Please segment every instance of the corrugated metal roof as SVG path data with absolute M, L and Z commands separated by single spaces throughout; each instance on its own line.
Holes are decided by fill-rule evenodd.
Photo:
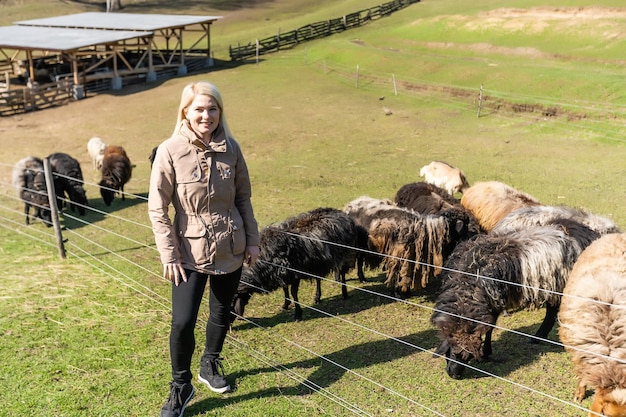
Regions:
M 41 26 L 75 28 L 86 28 L 116 30 L 126 30 L 155 31 L 167 28 L 176 28 L 196 24 L 212 22 L 221 18 L 221 16 L 168 15 L 160 14 L 104 13 L 92 12 L 83 13 L 15 22 L 15 24 L 22 26 Z
M 131 39 L 144 36 L 152 36 L 153 32 L 120 31 L 89 29 L 71 29 L 51 27 L 5 26 L 0 26 L 0 48 L 4 48 L 28 50 L 71 51 L 86 47 L 95 45 L 115 43 L 119 41 Z

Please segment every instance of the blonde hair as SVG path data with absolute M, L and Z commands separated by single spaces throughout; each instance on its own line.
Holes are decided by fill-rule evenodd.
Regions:
M 191 82 L 184 87 L 181 95 L 181 99 L 177 115 L 177 119 L 173 134 L 178 134 L 183 123 L 186 119 L 186 111 L 197 95 L 207 95 L 212 97 L 215 101 L 220 111 L 220 116 L 219 125 L 223 130 L 226 136 L 232 138 L 232 133 L 231 133 L 227 123 L 224 111 L 223 101 L 220 93 L 216 86 L 207 81 Z

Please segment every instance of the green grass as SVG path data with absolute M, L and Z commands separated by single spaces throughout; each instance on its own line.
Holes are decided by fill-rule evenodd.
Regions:
M 221 88 L 229 122 L 246 155 L 252 178 L 255 210 L 261 225 L 319 206 L 339 207 L 362 194 L 391 198 L 401 185 L 418 180 L 419 167 L 437 158 L 462 168 L 471 182 L 495 179 L 530 193 L 545 203 L 583 207 L 611 218 L 626 229 L 624 168 L 625 150 L 623 118 L 598 117 L 597 106 L 614 115 L 624 111 L 619 76 L 624 75 L 611 48 L 604 49 L 599 34 L 587 40 L 597 51 L 577 51 L 573 42 L 563 42 L 563 58 L 543 55 L 529 59 L 505 49 L 526 45 L 553 52 L 546 39 L 513 32 L 499 38 L 488 32 L 489 41 L 504 48 L 492 51 L 466 47 L 481 41 L 458 28 L 449 39 L 456 47 L 426 45 L 432 34 L 412 29 L 411 22 L 424 18 L 425 27 L 436 27 L 436 21 L 468 21 L 486 11 L 507 7 L 527 8 L 540 3 L 520 0 L 512 4 L 482 1 L 461 7 L 458 1 L 423 2 L 365 27 L 263 58 L 262 64 L 225 68 L 95 96 L 62 107 L 0 119 L 0 198 L 1 220 L 0 327 L 2 333 L 0 390 L 9 394 L 1 415 L 116 416 L 156 415 L 165 398 L 169 376 L 168 338 L 169 318 L 169 286 L 159 278 L 161 271 L 143 199 L 131 197 L 106 208 L 94 186 L 86 187 L 91 207 L 131 221 L 91 212 L 82 219 L 94 224 L 88 226 L 65 216 L 68 260 L 60 260 L 50 237 L 51 230 L 38 223 L 24 227 L 22 209 L 10 186 L 10 166 L 29 153 L 42 157 L 54 151 L 68 152 L 80 160 L 87 183 L 99 182 L 86 153 L 86 141 L 94 135 L 125 147 L 136 167 L 125 191 L 144 196 L 148 193 L 149 151 L 170 134 L 182 86 L 192 80 L 209 79 Z M 237 391 L 220 397 L 201 387 L 185 416 L 334 416 L 351 414 L 346 407 L 298 382 L 305 377 L 372 416 L 432 415 L 421 404 L 447 416 L 580 416 L 586 413 L 497 379 L 503 377 L 569 402 L 575 385 L 568 357 L 559 346 L 531 345 L 512 333 L 495 330 L 493 361 L 476 366 L 497 376 L 486 377 L 473 370 L 460 382 L 446 377 L 441 360 L 431 358 L 438 334 L 428 321 L 436 289 L 412 297 L 407 304 L 388 300 L 382 271 L 368 271 L 369 282 L 360 284 L 350 276 L 350 300 L 342 301 L 338 287 L 325 281 L 320 309 L 335 317 L 306 309 L 304 321 L 294 324 L 291 312 L 280 312 L 281 292 L 253 297 L 245 313 L 263 328 L 237 320 L 224 351 L 226 368 Z M 297 17 L 291 2 L 266 2 L 249 9 L 201 9 L 201 2 L 188 2 L 187 14 L 223 14 L 225 18 L 212 26 L 213 44 L 225 51 L 229 39 L 249 40 L 342 13 L 337 2 L 302 2 L 304 17 Z M 575 112 L 588 114 L 587 118 L 552 117 L 487 108 L 478 119 L 475 100 L 435 89 L 441 84 L 455 91 L 482 83 L 481 77 L 495 79 L 485 84 L 508 102 L 521 95 L 536 103 L 543 96 L 572 112 L 571 105 L 581 102 Z M 499 320 L 500 327 L 534 333 L 544 310 L 516 312 Z M 0 19 L 42 17 L 48 12 L 28 10 L 30 2 L 13 2 L 0 5 Z M 394 93 L 386 77 L 390 74 L 429 90 Z M 45 2 L 75 13 L 91 7 L 71 3 Z M 306 283 L 301 287 L 301 302 L 310 304 L 314 287 Z M 207 309 L 204 305 L 196 336 L 201 345 Z M 360 64 L 362 83 L 357 90 L 352 72 Z M 344 2 L 349 11 L 372 5 Z M 139 10 L 140 2 L 128 2 L 128 12 Z M 165 3 L 149 11 L 170 12 Z M 318 355 L 346 366 L 350 371 L 335 366 Z M 554 35 L 554 46 L 569 37 Z M 602 1 L 608 7 L 620 7 L 616 2 Z M 394 112 L 386 117 L 383 105 Z M 119 234 L 106 234 L 98 226 Z

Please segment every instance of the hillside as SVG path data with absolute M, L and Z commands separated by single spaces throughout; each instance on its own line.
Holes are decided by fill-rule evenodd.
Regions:
M 221 88 L 229 123 L 247 158 L 253 183 L 253 203 L 261 226 L 318 206 L 340 207 L 360 195 L 391 199 L 401 185 L 419 180 L 419 168 L 432 160 L 444 160 L 463 169 L 470 182 L 498 179 L 530 194 L 546 204 L 579 207 L 610 218 L 625 230 L 626 168 L 623 33 L 626 11 L 617 1 L 569 1 L 547 7 L 534 0 L 464 2 L 427 0 L 360 28 L 264 57 L 261 61 L 219 66 L 200 73 L 98 94 L 65 106 L 0 119 L 0 232 L 2 261 L 0 323 L 3 330 L 1 390 L 11 393 L 6 415 L 131 416 L 155 415 L 165 399 L 168 374 L 169 286 L 163 281 L 146 212 L 150 150 L 171 134 L 181 89 L 190 81 L 209 79 Z M 515 311 L 498 321 L 492 361 L 477 364 L 464 380 L 447 378 L 442 360 L 431 357 L 439 339 L 429 320 L 437 288 L 396 301 L 384 284 L 384 270 L 366 271 L 368 283 L 357 283 L 355 270 L 349 274 L 349 299 L 344 301 L 332 279 L 323 282 L 322 303 L 305 309 L 303 322 L 293 322 L 292 311 L 281 312 L 282 291 L 252 297 L 245 313 L 250 322 L 235 321 L 224 352 L 226 369 L 235 381 L 236 391 L 222 398 L 200 388 L 185 416 L 321 415 L 565 416 L 585 416 L 585 411 L 570 402 L 575 385 L 571 365 L 553 329 L 550 343 L 530 346 L 523 334 L 536 331 L 545 309 Z M 212 43 L 225 62 L 229 43 L 246 42 L 378 3 L 366 1 L 198 1 L 125 1 L 125 12 L 209 14 L 224 16 L 212 29 Z M 69 259 L 59 261 L 51 230 L 39 222 L 25 227 L 23 209 L 11 185 L 11 168 L 26 154 L 44 157 L 57 150 L 75 155 L 83 167 L 90 210 L 83 218 L 67 212 L 63 219 Z M 133 195 L 106 208 L 95 185 L 100 180 L 85 151 L 88 138 L 95 136 L 125 147 L 135 167 L 126 191 Z M 60 14 L 99 10 L 103 3 L 11 0 L 0 3 L 0 23 L 45 16 L 51 8 Z M 300 302 L 311 305 L 314 285 L 301 284 Z M 195 334 L 201 346 L 206 306 Z M 482 84 L 484 103 L 478 118 L 478 96 Z

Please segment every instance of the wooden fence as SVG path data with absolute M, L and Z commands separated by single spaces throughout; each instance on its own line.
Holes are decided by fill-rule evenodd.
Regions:
M 324 21 L 309 24 L 288 32 L 282 33 L 263 39 L 258 39 L 253 43 L 248 43 L 247 45 L 229 46 L 229 53 L 231 60 L 238 60 L 278 51 L 282 49 L 289 49 L 303 42 L 326 37 L 352 28 L 361 26 L 373 20 L 390 15 L 394 12 L 407 7 L 412 4 L 421 0 L 394 0 L 389 2 L 340 17 Z
M 29 86 L 22 88 L 0 91 L 0 116 L 5 116 L 56 106 L 69 102 L 72 98 L 72 87 L 73 83 L 69 78 L 55 83 L 40 85 Z

